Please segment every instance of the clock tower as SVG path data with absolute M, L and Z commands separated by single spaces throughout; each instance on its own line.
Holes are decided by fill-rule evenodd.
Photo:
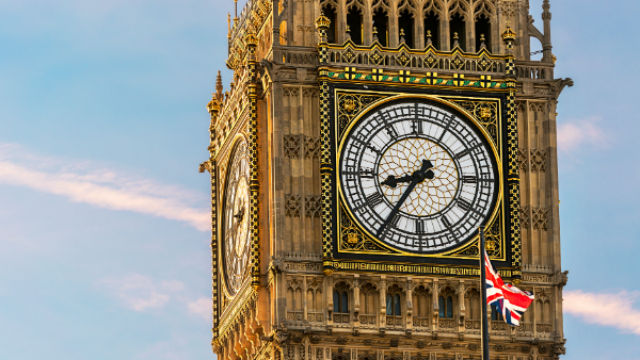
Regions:
M 491 358 L 504 360 L 557 359 L 564 353 L 562 289 L 568 279 L 560 260 L 556 110 L 558 96 L 572 80 L 555 78 L 549 0 L 542 0 L 542 28 L 535 26 L 526 0 L 250 0 L 229 22 L 227 66 L 234 72 L 230 88 L 225 92 L 220 76 L 208 107 L 211 117 L 210 158 L 200 168 L 210 172 L 212 185 L 213 349 L 219 359 L 403 360 L 480 359 L 481 308 L 478 228 L 485 228 L 489 257 L 505 279 L 535 294 L 535 300 L 517 328 L 506 325 L 497 313 L 490 313 Z M 542 50 L 532 52 L 530 44 L 540 42 Z

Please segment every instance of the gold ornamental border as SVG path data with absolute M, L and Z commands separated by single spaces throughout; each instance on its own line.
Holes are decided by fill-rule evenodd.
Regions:
M 225 260 L 223 250 L 225 239 L 223 236 L 223 222 L 224 216 L 223 207 L 225 206 L 226 196 L 228 189 L 228 176 L 231 170 L 230 165 L 236 154 L 237 146 L 244 141 L 248 148 L 248 142 L 245 136 L 241 133 L 237 133 L 231 142 L 229 148 L 230 150 L 227 159 L 225 179 L 221 193 L 221 198 L 219 202 L 219 206 L 218 213 L 223 215 L 217 217 L 218 238 L 220 239 L 217 251 L 218 251 L 219 266 L 218 270 L 221 275 L 220 277 L 224 296 L 228 299 L 232 299 L 242 292 L 247 285 L 251 267 L 249 262 L 244 272 L 245 278 L 235 294 L 231 294 L 226 283 L 226 277 Z M 248 174 L 244 174 L 248 181 Z
M 339 134 L 335 132 L 335 143 L 339 144 L 334 155 L 336 167 L 334 180 L 337 187 L 339 202 L 335 208 L 338 227 L 337 241 L 338 247 L 337 251 L 341 253 L 358 254 L 373 254 L 369 251 L 351 250 L 342 250 L 341 245 L 343 240 L 342 236 L 341 215 L 339 210 L 341 203 L 348 214 L 350 220 L 354 222 L 362 233 L 378 245 L 388 250 L 388 254 L 383 253 L 378 255 L 402 256 L 426 258 L 474 259 L 476 257 L 455 255 L 464 249 L 478 241 L 478 235 L 474 236 L 463 244 L 452 249 L 438 253 L 430 254 L 418 254 L 391 247 L 378 239 L 363 227 L 346 204 L 339 176 L 340 162 L 340 156 L 347 136 L 353 127 L 365 116 L 375 109 L 388 103 L 405 99 L 424 100 L 437 103 L 455 110 L 465 116 L 482 135 L 488 143 L 497 165 L 499 187 L 496 202 L 486 224 L 490 226 L 494 224 L 499 214 L 499 210 L 505 211 L 503 197 L 504 190 L 503 186 L 502 151 L 497 152 L 496 145 L 501 149 L 502 138 L 501 133 L 501 126 L 496 126 L 500 132 L 497 138 L 500 144 L 494 144 L 492 139 L 483 127 L 474 117 L 461 107 L 440 97 L 430 95 L 406 93 L 400 94 L 394 93 L 389 96 L 373 102 L 362 109 L 347 125 L 342 134 L 342 138 L 338 139 Z M 495 260 L 506 260 L 506 244 L 504 216 L 500 219 L 501 236 L 500 236 L 502 255 Z M 335 101 L 333 114 L 337 114 L 339 104 Z M 462 98 L 488 100 L 485 98 L 460 97 Z M 334 89 L 334 98 L 337 99 L 338 89 Z M 501 113 L 501 108 L 496 115 L 499 119 Z M 334 120 L 337 121 L 337 115 Z

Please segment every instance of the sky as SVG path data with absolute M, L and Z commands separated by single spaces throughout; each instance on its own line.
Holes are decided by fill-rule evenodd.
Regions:
M 0 0 L 0 359 L 133 359 L 211 359 L 209 212 L 209 176 L 197 173 L 198 164 L 207 159 L 209 116 L 205 107 L 213 90 L 218 69 L 225 73 L 227 12 L 232 10 L 233 0 L 20 0 Z M 640 3 L 633 1 L 604 2 L 599 0 L 565 1 L 552 0 L 554 54 L 558 57 L 556 77 L 572 77 L 576 85 L 562 93 L 558 109 L 562 252 L 563 268 L 570 271 L 564 295 L 566 359 L 640 359 L 640 273 L 636 258 L 640 254 L 639 207 L 640 160 L 637 146 L 640 129 L 635 95 L 640 73 L 628 65 L 638 57 L 639 28 L 635 25 Z M 539 0 L 530 3 L 539 25 Z

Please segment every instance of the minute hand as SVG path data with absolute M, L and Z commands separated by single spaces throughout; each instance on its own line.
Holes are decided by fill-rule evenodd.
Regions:
M 376 235 L 379 237 L 392 220 L 404 202 L 418 183 L 423 181 L 419 179 L 415 179 L 411 181 L 411 182 L 389 215 L 379 229 Z
M 428 160 L 423 160 L 422 167 L 411 175 L 404 178 L 411 179 L 411 181 L 399 200 L 394 207 L 389 215 L 379 229 L 376 235 L 379 237 L 392 220 L 403 204 L 407 198 L 416 186 L 423 181 L 428 178 L 433 180 L 434 174 L 432 170 L 433 164 Z

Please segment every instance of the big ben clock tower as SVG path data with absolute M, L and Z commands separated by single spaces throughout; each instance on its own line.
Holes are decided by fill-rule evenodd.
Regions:
M 478 227 L 486 230 L 488 255 L 503 276 L 537 297 L 517 328 L 508 326 L 494 313 L 489 320 L 492 358 L 508 360 L 557 359 L 564 353 L 562 290 L 567 278 L 560 261 L 556 127 L 556 106 L 560 93 L 572 80 L 554 78 L 549 0 L 543 0 L 541 29 L 533 25 L 528 0 L 249 0 L 243 11 L 230 18 L 228 67 L 234 72 L 230 89 L 225 91 L 220 78 L 208 107 L 211 117 L 210 159 L 201 166 L 210 172 L 212 185 L 213 349 L 219 359 L 403 360 L 480 359 L 480 299 Z M 541 59 L 532 60 L 531 42 L 541 42 Z

